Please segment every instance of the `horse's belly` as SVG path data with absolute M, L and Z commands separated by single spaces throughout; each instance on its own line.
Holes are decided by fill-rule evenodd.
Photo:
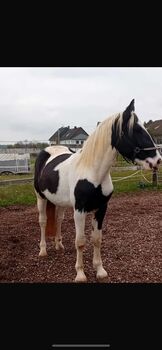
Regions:
M 46 189 L 43 193 L 48 200 L 54 204 L 58 206 L 63 206 L 65 207 L 72 206 L 72 204 L 70 200 L 70 197 L 68 191 L 66 192 L 67 191 L 62 192 L 58 191 L 58 193 L 54 194 L 56 193 L 51 193 L 47 190 Z

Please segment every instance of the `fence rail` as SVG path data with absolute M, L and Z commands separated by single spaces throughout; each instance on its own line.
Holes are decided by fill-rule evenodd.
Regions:
M 0 180 L 0 186 L 12 185 L 16 184 L 15 185 L 27 183 L 33 182 L 34 178 L 32 176 L 32 178 L 16 179 Z

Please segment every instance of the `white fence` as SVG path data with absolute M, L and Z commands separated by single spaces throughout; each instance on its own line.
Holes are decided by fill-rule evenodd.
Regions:
M 26 148 L 0 148 L 0 154 L 27 154 L 25 153 L 34 154 L 38 154 L 40 151 L 40 149 L 32 148 L 24 147 Z

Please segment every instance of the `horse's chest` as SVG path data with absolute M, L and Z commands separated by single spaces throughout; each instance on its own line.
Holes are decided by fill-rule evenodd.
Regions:
M 90 182 L 89 181 L 84 179 L 85 180 L 79 180 L 76 185 L 74 190 L 75 202 L 75 209 L 82 211 L 89 212 L 95 209 L 97 209 L 108 202 L 109 196 L 110 195 L 104 195 L 102 192 L 101 184 L 96 187 Z

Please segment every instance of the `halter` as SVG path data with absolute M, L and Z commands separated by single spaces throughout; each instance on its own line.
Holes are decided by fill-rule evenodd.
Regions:
M 151 150 L 160 149 L 162 148 L 161 146 L 154 146 L 156 147 L 152 147 L 142 148 L 137 147 L 134 149 L 134 153 L 136 154 L 143 150 L 145 151 L 149 150 L 147 151 Z
M 155 149 L 157 150 L 162 148 L 161 146 L 155 146 L 153 147 L 147 147 L 145 148 L 135 147 L 134 152 L 134 154 L 138 154 L 139 152 L 143 150 L 144 151 L 156 150 Z M 121 136 L 122 138 L 126 136 L 125 135 L 123 131 L 121 131 Z
M 155 146 L 153 147 L 144 147 L 146 148 L 135 147 L 133 151 L 133 155 L 134 159 L 136 155 L 137 154 L 141 151 L 142 151 L 158 150 L 159 148 L 160 152 L 161 154 L 162 152 L 161 150 L 162 148 L 161 146 Z M 117 147 L 120 141 L 120 139 L 124 138 L 125 138 L 125 134 L 123 130 L 122 129 L 120 136 L 120 138 L 119 137 L 116 144 L 116 148 Z M 128 158 L 127 157 L 122 155 L 123 158 L 129 163 L 131 163 L 133 161 L 134 164 L 134 161 L 132 159 Z
M 157 149 L 158 150 L 159 148 L 159 151 L 162 147 L 160 146 L 156 146 L 152 147 L 147 147 L 145 148 L 135 147 L 134 152 L 134 158 L 136 155 L 137 154 L 141 151 L 148 151 Z M 128 162 L 130 162 L 130 160 L 125 157 L 122 157 Z

